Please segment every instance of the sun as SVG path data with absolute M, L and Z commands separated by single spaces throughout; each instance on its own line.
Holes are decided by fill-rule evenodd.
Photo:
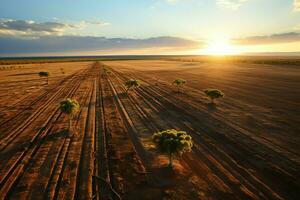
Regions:
M 238 47 L 231 44 L 229 40 L 221 39 L 217 39 L 219 40 L 215 40 L 209 43 L 207 48 L 204 51 L 205 54 L 210 55 L 220 56 L 233 55 L 239 54 L 242 52 L 240 52 Z

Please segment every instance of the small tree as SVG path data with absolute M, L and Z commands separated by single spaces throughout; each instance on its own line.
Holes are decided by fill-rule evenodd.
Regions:
M 69 119 L 68 126 L 68 127 L 69 132 L 71 128 L 72 118 L 75 114 L 79 111 L 80 107 L 79 103 L 75 100 L 69 98 L 67 99 L 66 99 L 60 102 L 60 108 L 61 112 L 67 114 Z
M 212 105 L 214 102 L 215 104 L 214 99 L 216 99 L 224 97 L 224 93 L 221 91 L 217 89 L 207 89 L 205 90 L 204 91 L 205 95 L 209 97 L 211 100 Z
M 173 129 L 168 129 L 170 130 L 167 130 L 156 133 L 153 134 L 152 139 L 158 150 L 163 153 L 168 155 L 169 161 L 169 167 L 173 167 L 173 160 L 172 160 L 174 155 L 182 155 L 183 153 L 191 151 L 193 144 L 192 139 L 193 138 L 184 131 L 181 131 Z
M 179 93 L 180 89 L 181 88 L 185 85 L 187 81 L 183 79 L 175 79 L 172 83 L 172 85 L 176 86 L 178 90 Z
M 126 92 L 127 94 L 128 90 L 133 90 L 140 87 L 141 84 L 139 80 L 133 79 L 129 79 L 131 80 L 127 80 L 125 83 L 126 88 Z
M 103 67 L 104 72 L 108 75 L 111 74 L 111 70 L 109 68 L 105 67 Z
M 42 72 L 44 71 L 40 72 L 37 74 L 41 77 L 46 77 L 47 79 L 47 86 L 48 84 L 48 78 L 50 74 L 49 72 Z

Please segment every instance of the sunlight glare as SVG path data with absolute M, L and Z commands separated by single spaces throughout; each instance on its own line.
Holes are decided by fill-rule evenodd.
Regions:
M 205 50 L 205 54 L 209 55 L 222 56 L 229 55 L 233 55 L 240 54 L 238 47 L 231 44 L 230 44 L 229 40 L 221 39 L 217 39 L 210 43 L 209 44 L 207 48 Z

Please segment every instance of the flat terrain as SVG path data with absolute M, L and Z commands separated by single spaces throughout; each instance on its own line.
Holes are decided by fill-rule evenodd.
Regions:
M 120 199 L 216 199 L 299 199 L 300 191 L 300 127 L 300 66 L 284 64 L 279 65 L 246 63 L 215 62 L 198 62 L 194 60 L 127 60 L 118 61 L 28 64 L 7 65 L 0 72 L 0 199 Z M 181 129 L 192 135 L 194 143 L 193 151 L 176 160 L 174 170 L 166 168 L 167 158 L 156 151 L 151 141 L 151 135 L 155 132 L 172 128 Z M 81 106 L 80 112 L 73 120 L 73 127 L 71 131 L 67 130 L 67 117 L 58 110 L 58 103 L 67 97 L 77 99 Z M 207 88 L 217 88 L 225 92 L 225 98 L 218 100 L 216 105 L 211 105 L 202 91 Z M 130 78 L 135 78 L 141 80 L 142 85 L 139 89 L 125 93 L 124 81 Z M 185 78 L 188 84 L 179 92 L 170 84 L 176 78 Z M 36 74 L 40 71 L 49 71 L 51 75 L 47 86 L 45 78 L 41 78 Z M 110 69 L 110 74 L 104 72 L 103 67 Z

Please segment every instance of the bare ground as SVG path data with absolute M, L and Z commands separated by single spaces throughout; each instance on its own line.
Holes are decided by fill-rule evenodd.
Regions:
M 86 62 L 78 63 L 67 63 L 35 64 L 0 72 L 0 83 L 1 87 L 0 104 L 0 199 L 116 199 L 120 197 L 124 199 L 298 199 L 300 189 L 299 144 L 300 100 L 299 85 L 300 75 L 299 66 L 280 66 L 248 64 L 222 64 L 174 61 L 150 60 L 136 61 L 109 61 L 101 63 Z M 156 152 L 151 141 L 151 136 L 154 132 L 170 128 L 183 129 L 193 136 L 194 144 L 193 151 L 176 160 L 174 170 L 166 169 L 167 159 Z M 73 121 L 73 128 L 71 132 L 67 131 L 67 117 L 58 110 L 58 102 L 67 97 L 76 98 L 82 106 L 80 112 Z M 225 98 L 218 101 L 216 105 L 211 105 L 201 91 L 206 88 L 218 88 L 225 92 Z M 142 87 L 126 95 L 123 82 L 129 78 L 136 78 L 142 80 Z M 181 92 L 177 92 L 170 84 L 174 78 L 184 78 L 189 82 Z M 40 71 L 50 71 L 52 75 L 48 86 L 36 73 Z M 103 70 L 104 64 L 113 72 L 108 75 Z M 61 73 L 60 67 L 64 69 L 65 73 Z

